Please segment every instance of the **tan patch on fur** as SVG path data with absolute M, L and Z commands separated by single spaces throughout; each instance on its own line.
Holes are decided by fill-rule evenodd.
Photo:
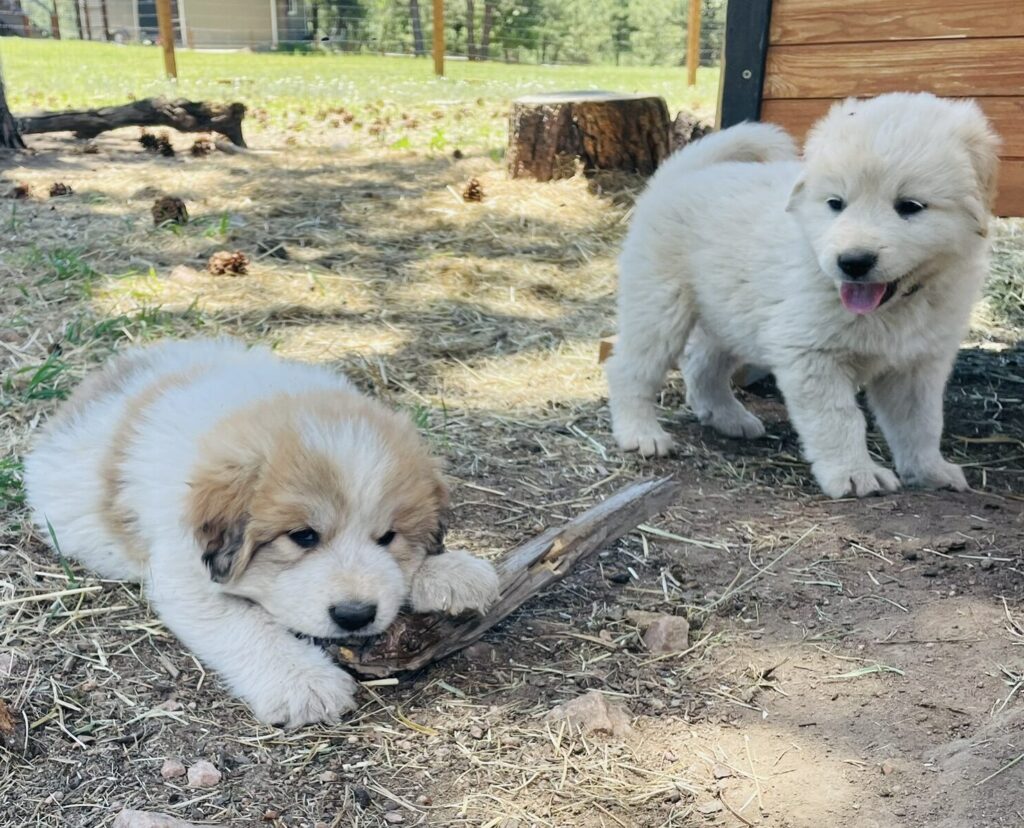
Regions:
M 400 467 L 386 484 L 381 499 L 395 510 L 393 528 L 405 542 L 397 542 L 388 550 L 407 574 L 416 571 L 436 530 L 448 497 L 437 467 L 410 421 L 353 391 L 315 391 L 298 396 L 282 394 L 249 407 L 227 418 L 206 438 L 200 455 L 206 458 L 193 475 L 188 519 L 204 549 L 213 550 L 228 537 L 241 533 L 243 540 L 231 559 L 229 579 L 242 572 L 257 549 L 285 533 L 313 525 L 329 543 L 333 530 L 344 525 L 346 504 L 345 482 L 333 461 L 301 440 L 301 420 L 306 416 L 330 426 L 348 421 L 370 422 L 388 452 L 401 459 Z
M 102 495 L 100 509 L 102 518 L 107 528 L 121 544 L 128 555 L 135 560 L 144 562 L 146 555 L 136 527 L 137 517 L 123 502 L 125 483 L 122 473 L 130 444 L 136 436 L 140 420 L 145 411 L 170 390 L 184 386 L 201 373 L 201 369 L 195 368 L 159 377 L 127 401 L 123 414 L 111 438 L 111 443 L 101 469 Z M 115 393 L 121 389 L 128 378 L 149 365 L 150 361 L 144 352 L 135 359 L 124 359 L 121 366 L 111 366 L 116 369 L 99 378 L 93 387 L 86 389 L 90 402 L 106 394 Z
M 70 397 L 49 420 L 48 427 L 52 429 L 58 429 L 81 414 L 97 401 L 121 391 L 134 376 L 152 364 L 152 356 L 145 350 L 133 350 L 119 355 L 85 377 Z

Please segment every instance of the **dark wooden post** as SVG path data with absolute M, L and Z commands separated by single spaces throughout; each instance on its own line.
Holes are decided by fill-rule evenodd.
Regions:
M 747 120 L 756 121 L 760 115 L 771 15 L 772 0 L 748 0 L 742 3 L 728 3 L 718 111 L 718 128 L 725 128 Z

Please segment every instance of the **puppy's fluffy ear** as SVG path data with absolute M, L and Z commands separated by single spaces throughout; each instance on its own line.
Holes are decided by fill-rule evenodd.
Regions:
M 785 210 L 787 212 L 793 212 L 798 205 L 806 186 L 805 179 L 801 176 L 796 182 L 790 194 Z
M 978 186 L 977 204 L 970 198 L 968 202 L 968 209 L 977 222 L 982 233 L 986 230 L 988 217 L 993 208 L 997 190 L 998 156 L 1001 141 L 978 105 L 973 101 L 965 101 L 958 104 L 962 109 L 963 117 L 958 132 L 966 147 Z
M 200 471 L 193 480 L 189 516 L 197 542 L 202 550 L 202 559 L 209 572 L 211 580 L 217 583 L 225 583 L 234 579 L 244 570 L 252 556 L 254 545 L 249 532 L 249 506 L 257 479 L 256 468 L 227 467 Z
M 448 489 L 439 475 L 434 485 L 434 495 L 438 509 L 438 518 L 436 526 L 425 546 L 427 555 L 438 555 L 446 552 L 445 539 L 448 526 L 448 512 L 450 500 Z

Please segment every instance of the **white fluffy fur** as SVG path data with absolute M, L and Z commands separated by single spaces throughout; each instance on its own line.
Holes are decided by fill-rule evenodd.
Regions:
M 608 368 L 614 434 L 621 448 L 649 455 L 667 454 L 673 442 L 657 421 L 653 401 L 670 366 L 681 357 L 689 404 L 699 420 L 732 437 L 761 437 L 764 426 L 734 398 L 730 377 L 740 363 L 769 367 L 775 375 L 817 482 L 832 497 L 894 491 L 900 484 L 967 489 L 963 472 L 939 454 L 944 386 L 987 270 L 987 229 L 995 186 L 998 141 L 976 103 L 903 93 L 839 103 L 811 131 L 801 163 L 790 138 L 776 126 L 742 124 L 702 139 L 671 158 L 660 168 L 638 202 L 620 261 L 619 339 Z M 840 302 L 838 254 L 864 249 L 879 256 L 868 282 L 897 283 L 893 297 L 869 314 L 857 315 Z M 898 477 L 868 456 L 864 418 L 855 399 L 860 387 L 864 389 L 893 454 Z M 915 199 L 927 208 L 903 218 L 893 208 L 897 199 Z M 830 197 L 843 198 L 846 208 L 837 213 L 826 203 Z
M 427 556 L 400 536 L 392 543 L 406 569 L 374 540 L 388 530 L 392 507 L 387 495 L 396 478 L 429 469 L 431 491 L 444 491 L 435 467 L 423 452 L 417 467 L 383 438 L 383 427 L 401 435 L 413 425 L 360 396 L 344 378 L 324 368 L 283 361 L 264 349 L 221 340 L 170 342 L 128 353 L 99 377 L 101 391 L 88 390 L 45 430 L 25 464 L 28 498 L 42 537 L 49 538 L 48 521 L 62 550 L 105 577 L 142 581 L 153 605 L 168 627 L 243 698 L 261 720 L 292 726 L 335 719 L 354 706 L 355 682 L 316 646 L 295 636 L 332 637 L 342 634 L 327 611 L 338 602 L 369 602 L 378 605 L 376 621 L 358 633 L 365 636 L 385 629 L 408 598 L 416 611 L 484 609 L 496 595 L 497 577 L 491 564 L 458 551 Z M 332 532 L 315 555 L 297 547 L 283 535 L 257 549 L 244 572 L 218 584 L 204 564 L 204 547 L 188 517 L 195 477 L 211 446 L 227 446 L 242 439 L 228 419 L 267 401 L 294 419 L 296 441 L 330 466 L 328 477 L 339 479 L 345 502 L 344 523 L 319 529 Z M 121 452 L 120 505 L 130 512 L 140 545 L 130 550 L 105 518 L 103 476 L 113 449 Z M 348 392 L 359 414 L 336 420 L 305 418 L 305 394 Z M 130 407 L 163 382 L 164 386 L 134 418 Z M 265 433 L 265 457 L 273 457 L 279 432 Z M 270 492 L 287 505 L 289 492 Z M 282 485 L 260 479 L 262 488 Z M 125 439 L 125 416 L 132 430 Z

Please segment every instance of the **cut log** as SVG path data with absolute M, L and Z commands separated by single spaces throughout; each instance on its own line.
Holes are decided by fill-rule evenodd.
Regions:
M 600 92 L 567 92 L 522 97 L 514 101 L 510 119 L 508 168 L 511 178 L 530 177 L 542 182 L 574 175 L 577 158 L 582 162 L 584 170 L 617 170 L 650 175 L 670 152 L 669 113 L 663 98 Z
M 33 134 L 66 131 L 74 132 L 76 138 L 89 139 L 109 130 L 132 126 L 159 126 L 170 127 L 182 132 L 214 132 L 225 136 L 236 146 L 246 147 L 241 128 L 246 109 L 243 103 L 215 104 L 180 99 L 169 101 L 162 98 L 149 98 L 124 105 L 88 110 L 72 110 L 44 113 L 17 118 L 18 126 L 22 134 Z
M 613 542 L 669 505 L 679 493 L 681 485 L 671 477 L 632 483 L 562 526 L 555 527 L 517 547 L 496 564 L 499 576 L 499 598 L 486 614 L 463 617 L 403 613 L 385 632 L 354 649 L 343 647 L 328 648 L 342 664 L 360 674 L 377 678 L 418 669 L 468 646 L 482 637 L 484 633 L 542 590 L 565 577 L 574 566 L 589 555 Z

